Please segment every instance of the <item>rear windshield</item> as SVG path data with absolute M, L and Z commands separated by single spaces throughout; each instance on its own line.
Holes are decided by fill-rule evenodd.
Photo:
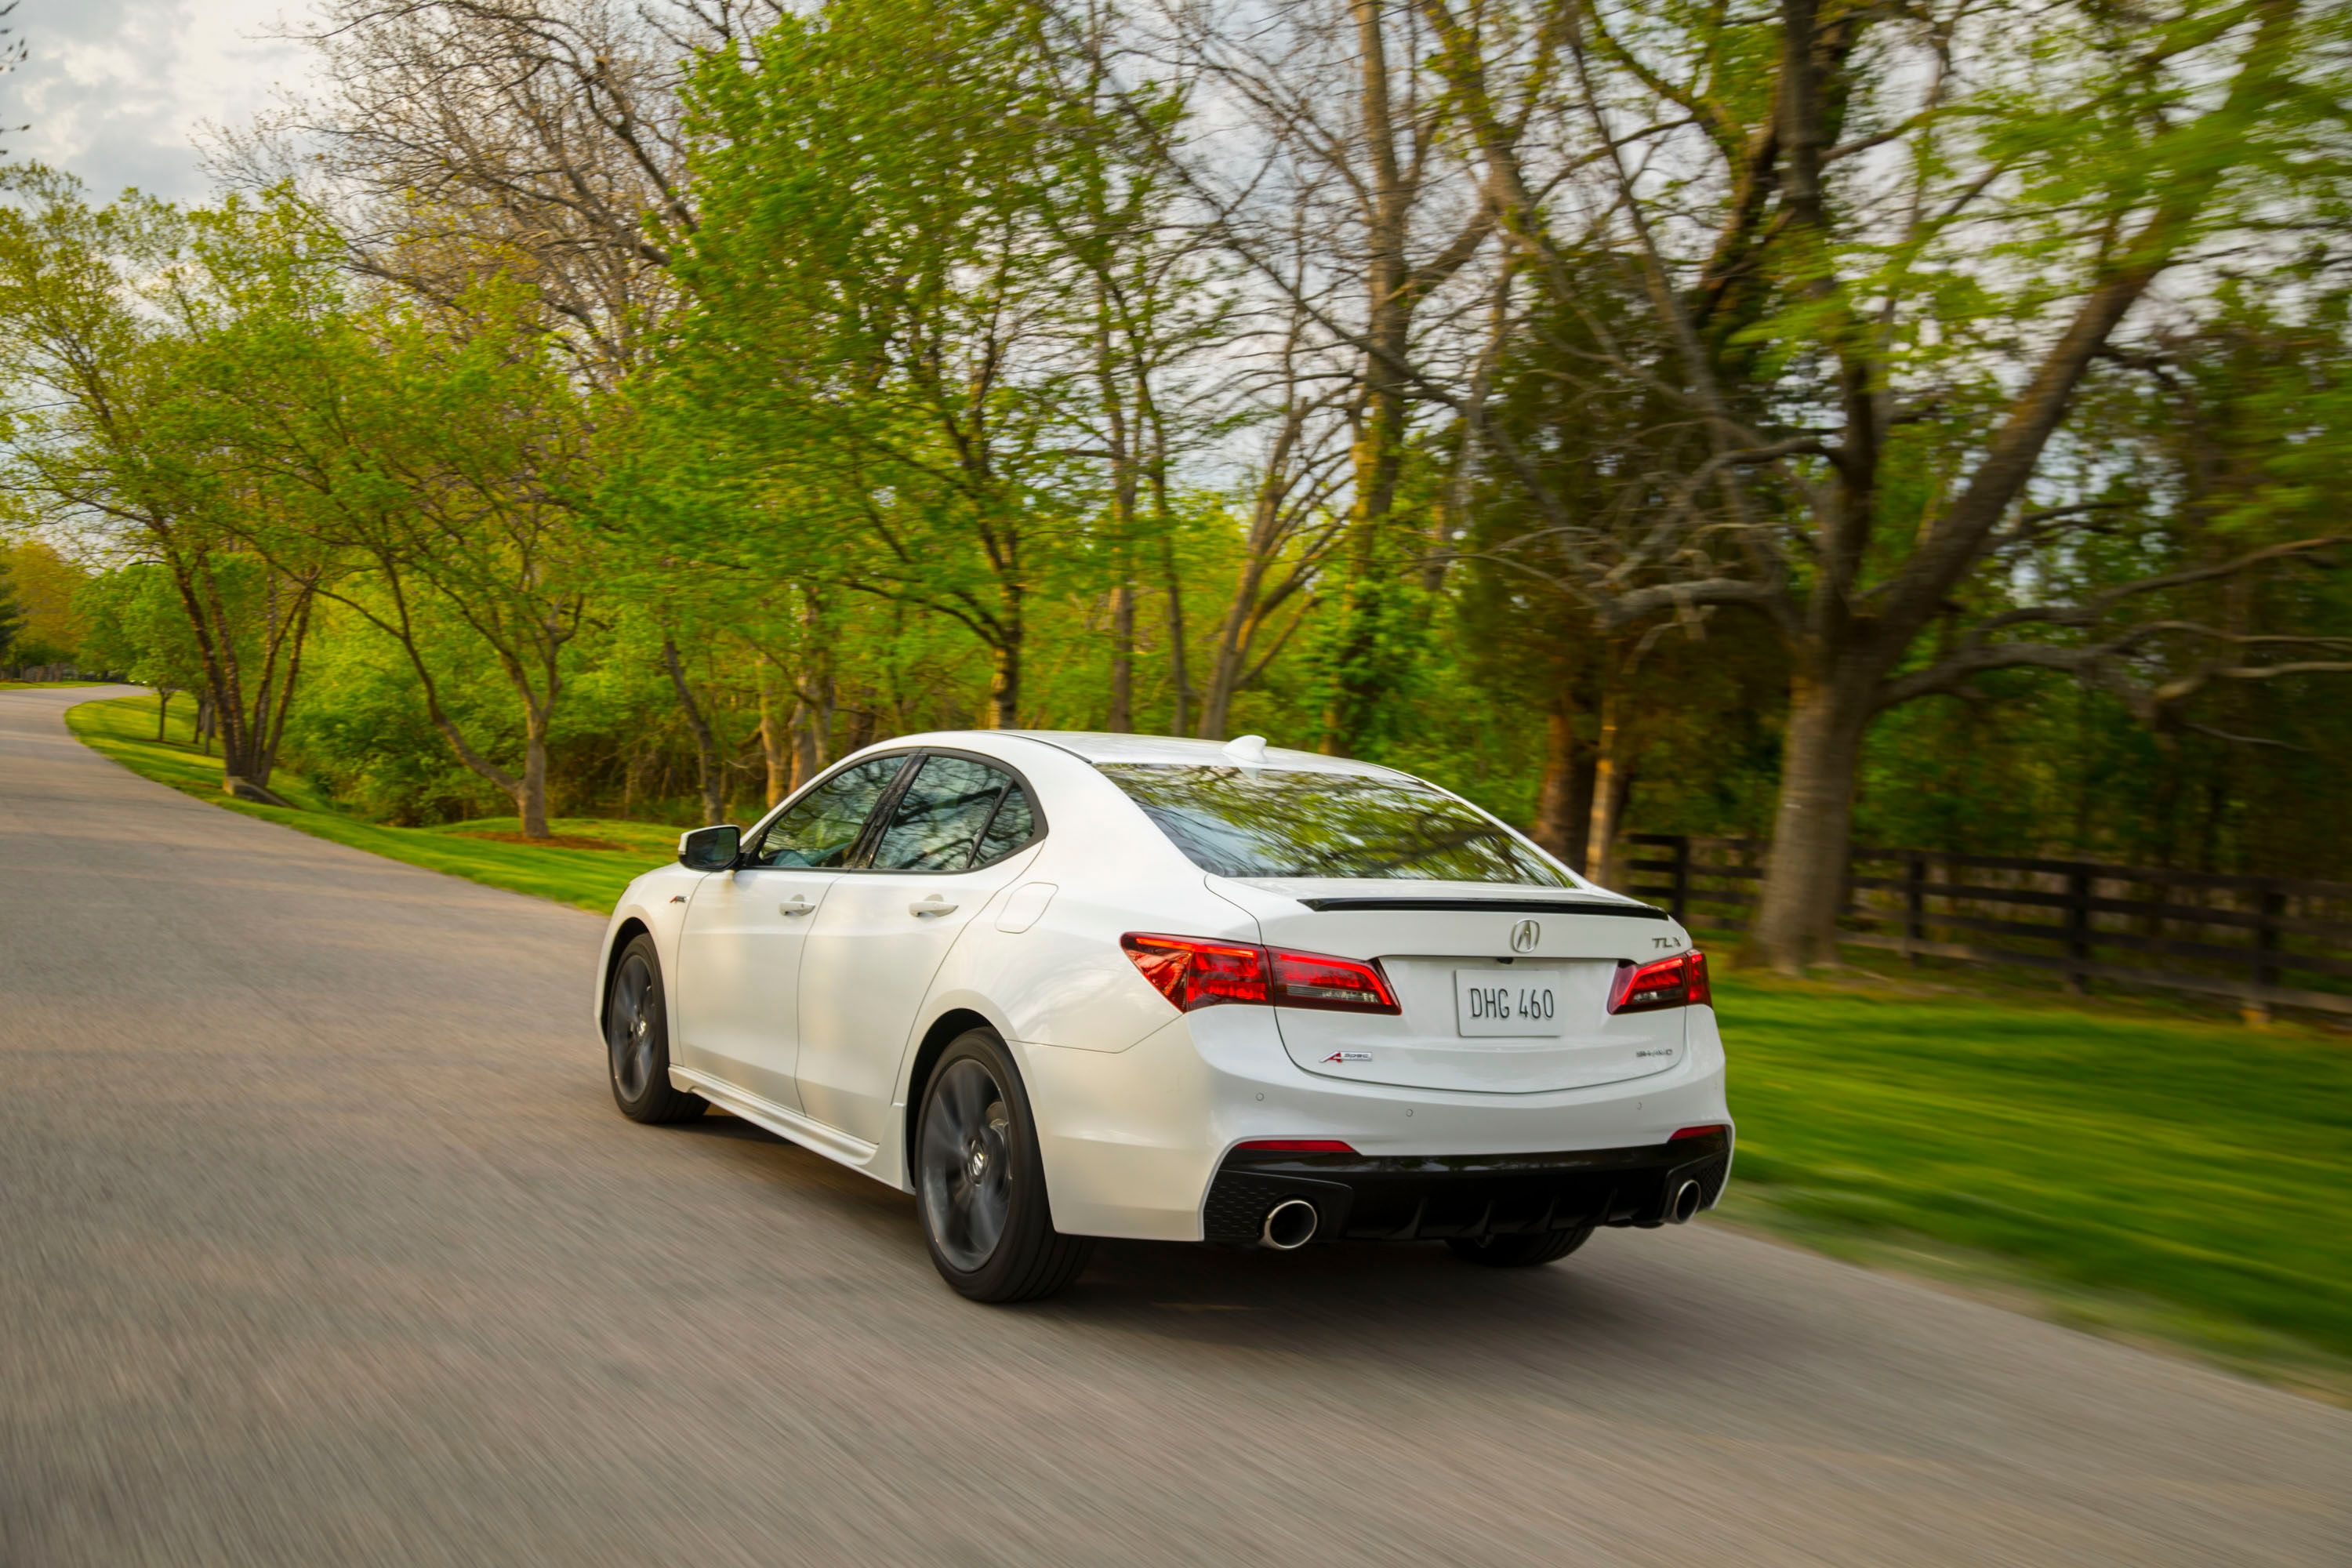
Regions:
M 1493 822 L 1445 795 L 1410 780 L 1359 774 L 1211 765 L 1109 763 L 1098 765 L 1196 866 L 1213 874 L 1239 878 L 1394 879 L 1572 886 L 1568 878 Z

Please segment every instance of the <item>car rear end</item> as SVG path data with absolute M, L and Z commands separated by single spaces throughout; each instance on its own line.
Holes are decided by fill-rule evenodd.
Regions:
M 1201 1173 L 1200 1235 L 1226 1242 L 1501 1237 L 1685 1221 L 1719 1199 L 1728 1174 L 1733 1136 L 1705 959 L 1665 912 L 1594 888 L 1468 805 L 1405 775 L 1317 760 L 1296 766 L 1102 766 L 1203 873 L 1207 889 L 1249 915 L 1256 941 L 1139 930 L 1123 940 L 1131 962 L 1179 1012 L 1210 1084 L 1185 1100 L 1212 1107 L 1216 1142 Z

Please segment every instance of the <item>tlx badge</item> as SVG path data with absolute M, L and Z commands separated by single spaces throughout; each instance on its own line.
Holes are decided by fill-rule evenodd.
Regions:
M 1361 1051 L 1338 1050 L 1322 1059 L 1324 1064 L 1357 1062 L 1368 1062 L 1373 1059 L 1371 1053 Z

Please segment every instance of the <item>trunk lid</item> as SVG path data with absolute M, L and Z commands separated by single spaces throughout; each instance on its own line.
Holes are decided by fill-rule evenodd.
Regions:
M 1538 1093 L 1620 1082 L 1664 1071 L 1683 1058 L 1686 1008 L 1612 1015 L 1606 1005 L 1621 963 L 1643 963 L 1689 947 L 1688 937 L 1664 912 L 1597 890 L 1393 879 L 1212 879 L 1210 885 L 1255 914 L 1268 946 L 1379 963 L 1400 1005 L 1398 1016 L 1286 1007 L 1275 1009 L 1286 1051 L 1303 1070 L 1342 1079 L 1415 1089 L 1494 1093 Z

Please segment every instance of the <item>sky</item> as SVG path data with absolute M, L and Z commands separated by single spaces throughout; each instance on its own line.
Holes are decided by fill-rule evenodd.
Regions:
M 0 139 L 9 160 L 35 159 L 71 172 L 101 198 L 131 185 L 169 199 L 201 199 L 209 189 L 194 139 L 205 122 L 241 124 L 277 102 L 279 84 L 299 86 L 306 59 L 299 47 L 264 36 L 283 19 L 299 20 L 307 9 L 302 0 L 20 0 L 4 24 L 28 46 L 28 59 L 0 79 L 0 125 L 30 127 Z

